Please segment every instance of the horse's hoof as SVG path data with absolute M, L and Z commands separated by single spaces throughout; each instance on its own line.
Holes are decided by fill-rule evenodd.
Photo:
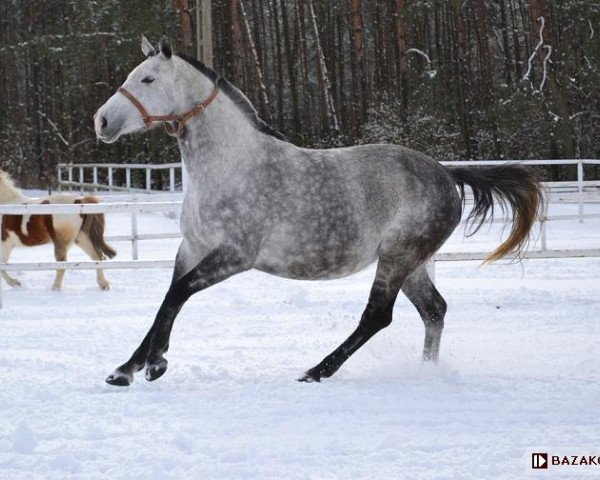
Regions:
M 106 291 L 110 290 L 110 285 L 107 281 L 105 284 L 100 284 L 99 286 L 102 291 Z
M 147 381 L 153 381 L 159 378 L 166 372 L 168 364 L 167 359 L 162 358 L 155 363 L 151 364 L 146 364 L 146 368 L 145 377 Z
M 53 285 L 52 287 L 52 291 L 59 292 L 61 291 L 61 286 Z
M 300 382 L 312 383 L 315 382 L 320 382 L 321 378 L 319 374 L 315 371 L 313 369 L 306 371 L 299 379 L 296 379 Z
M 115 386 L 129 386 L 133 381 L 133 376 L 117 370 L 107 377 L 105 381 L 109 384 Z

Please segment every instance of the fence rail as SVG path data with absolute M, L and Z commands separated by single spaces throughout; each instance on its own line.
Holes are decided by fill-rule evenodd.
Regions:
M 169 192 L 181 191 L 176 182 L 176 177 L 183 178 L 182 162 L 163 164 L 128 164 L 106 163 L 87 164 L 77 163 L 62 163 L 57 166 L 57 174 L 59 189 L 76 189 L 120 191 L 131 192 L 165 192 L 165 190 L 152 189 L 152 173 L 169 170 Z M 600 159 L 566 159 L 564 160 L 491 160 L 469 161 L 440 161 L 441 164 L 449 166 L 488 166 L 504 164 L 517 164 L 539 166 L 577 165 L 577 179 L 573 181 L 555 182 L 543 182 L 549 190 L 558 190 L 563 189 L 583 191 L 587 188 L 600 188 L 600 180 L 585 180 L 583 166 L 588 165 L 600 165 Z M 133 170 L 140 170 L 144 172 L 145 181 L 143 186 L 133 187 L 131 174 Z M 125 185 L 115 185 L 115 174 L 120 171 L 125 171 Z M 99 178 L 99 172 L 105 172 L 106 183 L 100 183 Z M 90 169 L 92 182 L 86 181 L 86 175 L 90 178 Z
M 170 268 L 174 265 L 173 260 L 138 260 L 138 242 L 144 240 L 180 238 L 180 233 L 172 232 L 168 233 L 138 234 L 137 215 L 146 212 L 167 212 L 180 211 L 182 201 L 157 202 L 80 204 L 50 204 L 0 205 L 0 224 L 4 215 L 64 214 L 115 213 L 131 213 L 131 235 L 108 236 L 107 239 L 113 241 L 132 241 L 132 260 L 124 261 L 96 261 L 9 263 L 0 263 L 0 271 L 19 271 L 64 269 L 69 270 L 98 269 L 125 269 Z M 556 215 L 548 216 L 546 211 L 541 221 L 540 249 L 527 251 L 524 258 L 567 258 L 596 257 L 600 256 L 600 249 L 548 249 L 546 239 L 546 225 L 548 221 L 557 221 L 579 219 L 580 215 Z M 439 261 L 457 261 L 484 260 L 489 252 L 442 252 L 436 254 L 430 264 L 430 273 L 435 279 L 435 263 Z M 600 214 L 584 214 L 585 218 L 600 218 Z M 2 308 L 2 283 L 0 279 L 0 308 Z M 503 219 L 495 219 L 495 223 L 503 222 Z M 0 242 L 0 259 L 2 256 L 2 246 Z M 596 201 L 600 201 L 596 196 Z

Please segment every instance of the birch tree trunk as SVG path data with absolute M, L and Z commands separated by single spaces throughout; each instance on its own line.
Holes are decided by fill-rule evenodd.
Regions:
M 242 22 L 252 57 L 255 80 L 257 82 L 258 86 L 260 102 L 260 111 L 261 115 L 265 120 L 269 120 L 269 104 L 266 87 L 264 81 L 262 70 L 260 64 L 258 55 L 252 35 L 242 0 L 239 0 L 239 7 L 242 19 Z
M 320 40 L 316 16 L 312 0 L 307 0 L 308 8 L 309 6 L 310 19 L 315 40 L 315 44 L 317 56 L 319 78 L 323 100 L 322 104 L 324 109 L 328 124 L 328 128 L 338 132 L 339 128 L 339 125 L 331 92 L 331 86 Z

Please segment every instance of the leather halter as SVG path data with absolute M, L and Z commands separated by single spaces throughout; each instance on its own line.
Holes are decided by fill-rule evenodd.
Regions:
M 150 128 L 151 124 L 155 122 L 164 122 L 165 129 L 168 134 L 178 138 L 182 136 L 184 132 L 186 122 L 195 116 L 203 112 L 217 96 L 219 92 L 219 88 L 216 83 L 210 95 L 191 109 L 179 115 L 174 114 L 170 115 L 150 115 L 141 102 L 124 87 L 119 87 L 118 91 L 122 94 L 137 108 L 141 115 L 146 129 Z M 175 127 L 171 126 L 168 122 L 175 122 Z

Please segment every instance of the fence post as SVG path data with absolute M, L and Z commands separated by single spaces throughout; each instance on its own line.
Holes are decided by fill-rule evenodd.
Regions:
M 174 167 L 170 167 L 169 169 L 170 181 L 170 192 L 175 192 L 175 169 Z
M 84 170 L 83 166 L 80 166 L 79 169 L 79 184 L 80 182 L 79 189 L 80 193 L 83 193 L 84 175 Z
M 131 224 L 132 232 L 132 260 L 138 260 L 138 229 L 137 212 L 132 212 L 132 226 Z
M 93 167 L 93 175 L 94 191 L 97 192 L 98 190 L 97 186 L 98 184 L 98 174 L 97 167 L 95 164 Z
M 108 183 L 109 187 L 112 187 L 113 185 L 113 168 L 109 166 L 108 169 Z M 111 188 L 108 190 L 112 190 L 112 188 Z
M 130 167 L 126 167 L 126 188 L 128 192 L 131 190 L 131 169 Z
M 58 190 L 59 192 L 62 191 L 62 169 L 60 164 L 58 164 L 57 167 L 57 174 Z
M 583 188 L 584 174 L 583 163 L 580 159 L 577 164 L 577 174 L 578 190 L 580 198 L 579 199 L 579 223 L 583 223 L 584 208 L 583 199 Z
M 70 166 L 68 168 L 68 177 L 69 187 L 69 191 L 72 191 L 73 173 L 73 168 L 74 167 Z
M 147 167 L 146 168 L 146 191 L 149 192 L 150 192 L 151 188 L 151 169 Z

